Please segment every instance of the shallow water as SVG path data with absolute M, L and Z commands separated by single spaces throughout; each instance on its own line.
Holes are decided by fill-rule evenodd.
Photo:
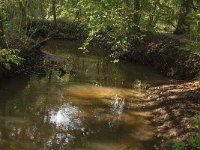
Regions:
M 42 75 L 34 73 L 30 75 L 23 75 L 7 81 L 3 81 L 0 85 L 0 149 L 17 150 L 43 150 L 64 150 L 68 149 L 77 150 L 152 150 L 155 141 L 154 134 L 154 128 L 151 123 L 151 118 L 149 110 L 144 109 L 145 105 L 148 101 L 145 95 L 145 88 L 149 86 L 167 82 L 167 79 L 163 77 L 151 69 L 146 67 L 127 63 L 121 63 L 115 64 L 111 63 L 102 56 L 88 55 L 81 54 L 77 49 L 80 45 L 80 43 L 73 41 L 50 40 L 42 49 L 48 54 L 44 58 L 43 63 L 46 64 L 50 63 L 54 65 L 54 69 L 50 69 Z M 59 70 L 61 67 L 64 71 Z

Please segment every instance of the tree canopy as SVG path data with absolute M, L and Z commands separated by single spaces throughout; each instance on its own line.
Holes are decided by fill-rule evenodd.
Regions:
M 200 17 L 200 0 L 144 0 L 146 1 L 138 0 L 5 0 L 1 2 L 0 27 L 0 39 L 1 47 L 5 47 L 4 33 L 12 34 L 8 37 L 16 37 L 22 39 L 20 40 L 26 43 L 31 41 L 27 36 L 29 36 L 35 31 L 37 27 L 30 28 L 30 22 L 33 20 L 50 21 L 54 22 L 54 26 L 56 30 L 58 22 L 57 20 L 76 22 L 85 26 L 88 32 L 86 40 L 82 48 L 86 49 L 91 40 L 96 37 L 103 39 L 106 37 L 98 34 L 103 33 L 109 37 L 109 43 L 112 43 L 112 50 L 114 51 L 120 49 L 123 51 L 127 51 L 130 44 L 133 40 L 141 40 L 145 32 L 157 32 L 172 33 L 180 35 L 185 35 L 199 42 L 200 34 L 200 27 L 199 23 Z

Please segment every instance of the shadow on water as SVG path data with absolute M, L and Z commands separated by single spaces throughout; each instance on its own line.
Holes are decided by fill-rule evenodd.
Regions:
M 78 52 L 71 52 L 76 50 L 79 44 L 69 41 L 58 41 L 54 40 L 49 42 L 43 49 L 46 53 L 43 64 L 51 64 L 52 68 L 49 68 L 43 76 L 38 77 L 37 73 L 26 76 L 22 76 L 12 81 L 6 81 L 0 85 L 0 95 L 1 99 L 0 112 L 0 149 L 27 149 L 33 150 L 38 149 L 50 149 L 61 150 L 65 149 L 82 150 L 114 150 L 118 149 L 123 150 L 149 150 L 153 149 L 154 140 L 154 128 L 150 121 L 151 117 L 149 112 L 142 109 L 148 101 L 145 94 L 145 88 L 149 85 L 167 82 L 167 80 L 150 69 L 145 67 L 125 63 L 121 64 L 113 64 L 102 57 L 91 55 L 84 55 Z

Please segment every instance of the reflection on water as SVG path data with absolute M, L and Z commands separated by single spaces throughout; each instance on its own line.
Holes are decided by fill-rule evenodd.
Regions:
M 76 106 L 72 106 L 69 104 L 64 104 L 64 105 L 59 107 L 58 110 L 54 109 L 50 110 L 49 114 L 49 119 L 45 118 L 45 122 L 54 124 L 58 130 L 59 129 L 60 129 L 68 131 L 69 130 L 73 130 L 78 128 L 81 127 L 81 121 L 78 117 L 79 113 L 78 108 L 74 107 Z
M 82 55 L 77 52 L 70 53 L 78 47 L 75 42 L 54 41 L 50 41 L 43 49 L 47 51 L 47 55 L 44 59 L 45 64 L 50 62 L 54 65 L 54 69 L 49 69 L 46 74 L 40 75 L 34 74 L 27 76 L 21 76 L 16 79 L 5 81 L 0 84 L 0 149 L 17 150 L 24 150 L 28 149 L 33 150 L 47 149 L 58 150 L 70 149 L 75 150 L 116 150 L 120 149 L 127 150 L 149 150 L 153 149 L 154 137 L 154 130 L 150 120 L 150 113 L 142 108 L 148 103 L 145 96 L 145 85 L 154 84 L 167 81 L 163 77 L 147 68 L 135 65 L 123 63 L 119 64 L 113 64 L 101 57 L 93 56 L 86 56 Z
M 121 114 L 123 113 L 124 106 L 125 102 L 124 99 L 120 98 L 119 98 L 116 94 L 113 108 L 113 112 L 115 112 L 120 115 Z

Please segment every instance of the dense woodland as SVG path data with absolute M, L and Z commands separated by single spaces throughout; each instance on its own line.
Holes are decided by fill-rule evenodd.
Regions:
M 180 49 L 186 49 L 198 55 L 200 54 L 200 0 L 0 0 L 0 67 L 9 70 L 23 63 L 25 59 L 20 55 L 21 51 L 26 52 L 51 37 L 61 36 L 66 38 L 84 40 L 83 45 L 79 49 L 85 52 L 92 41 L 102 41 L 109 46 L 109 56 L 113 58 L 114 62 L 118 62 L 119 56 L 130 51 L 133 42 L 142 43 L 147 34 L 155 34 L 160 33 L 174 37 L 187 39 L 189 42 L 185 47 Z M 174 147 L 178 150 L 183 150 L 186 144 L 177 142 Z M 197 137 L 194 138 L 193 143 L 199 149 L 200 132 Z M 200 126 L 199 119 L 198 118 L 197 123 Z M 198 133 L 200 127 L 198 125 Z
M 148 32 L 160 32 L 169 33 L 186 36 L 194 42 L 193 44 L 199 47 L 198 42 L 200 34 L 200 27 L 199 23 L 200 17 L 200 0 L 166 0 L 168 1 L 160 0 L 148 0 L 144 1 L 140 0 L 103 0 L 101 1 L 89 0 L 33 0 L 35 1 L 28 0 L 3 0 L 1 3 L 0 26 L 0 38 L 1 48 L 12 48 L 12 40 L 17 39 L 25 45 L 33 41 L 32 37 L 39 28 L 50 28 L 49 26 L 45 26 L 45 21 L 52 21 L 54 28 L 53 28 L 56 32 L 57 27 L 62 25 L 59 22 L 65 22 L 62 26 L 67 26 L 64 28 L 70 28 L 69 23 L 72 27 L 76 23 L 85 29 L 80 31 L 85 33 L 78 33 L 86 35 L 85 45 L 82 48 L 86 48 L 88 44 L 93 38 L 98 36 L 102 39 L 109 36 L 109 42 L 113 44 L 113 50 L 120 49 L 124 51 L 128 50 L 130 43 L 134 40 L 142 40 L 143 36 Z M 105 33 L 102 35 L 98 33 Z M 44 26 L 41 26 L 43 22 Z

